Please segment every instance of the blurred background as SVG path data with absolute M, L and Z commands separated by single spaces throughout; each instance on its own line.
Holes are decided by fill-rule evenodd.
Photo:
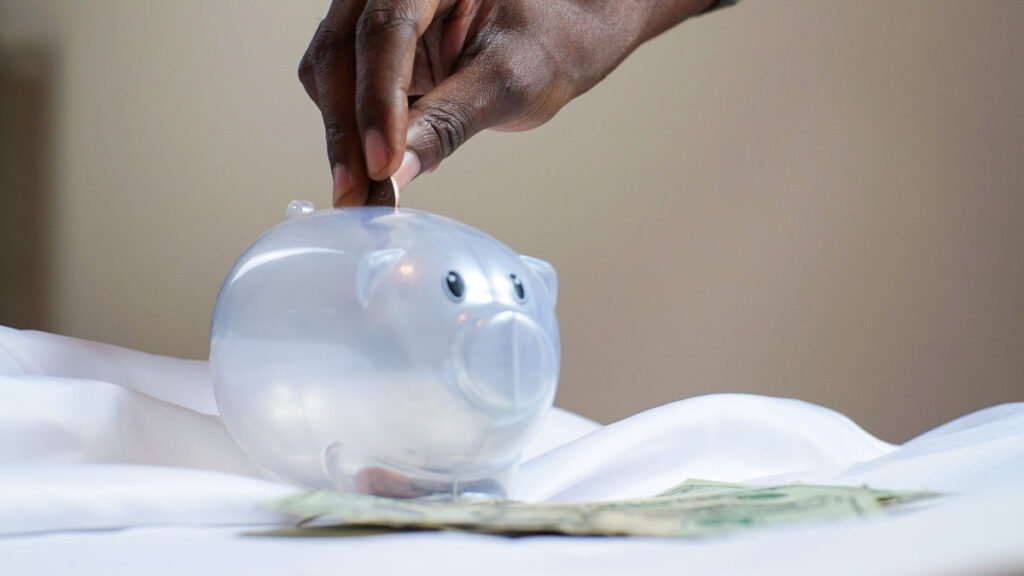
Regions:
M 886 440 L 901 441 L 967 412 L 1024 396 L 1024 1 L 749 1 L 693 20 L 645 45 L 605 81 L 538 130 L 520 134 L 484 133 L 402 194 L 405 205 L 448 215 L 484 230 L 521 252 L 551 261 L 561 276 L 559 311 L 564 355 L 558 405 L 606 423 L 676 399 L 715 392 L 745 392 L 797 398 L 835 408 Z M 184 358 L 206 357 L 209 320 L 220 283 L 246 245 L 282 218 L 288 200 L 303 198 L 328 208 L 331 194 L 320 116 L 296 80 L 296 66 L 329 0 L 231 2 L 131 0 L 0 0 L 0 324 L 46 330 Z

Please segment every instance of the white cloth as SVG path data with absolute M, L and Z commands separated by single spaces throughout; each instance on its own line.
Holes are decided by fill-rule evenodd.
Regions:
M 834 574 L 921 574 L 1024 568 L 1024 404 L 1005 404 L 966 416 L 897 447 L 878 440 L 836 412 L 799 401 L 746 395 L 715 395 L 682 400 L 604 427 L 557 408 L 527 451 L 513 496 L 528 500 L 578 500 L 646 496 L 689 478 L 775 483 L 794 481 L 870 485 L 882 488 L 943 490 L 957 493 L 922 510 L 896 516 L 790 528 L 698 541 L 631 539 L 534 538 L 510 540 L 493 537 L 435 533 L 325 541 L 275 540 L 239 536 L 237 525 L 270 525 L 283 521 L 260 505 L 293 489 L 258 477 L 217 418 L 205 363 L 170 359 L 38 332 L 23 332 L 0 327 L 0 574 L 89 573 L 334 573 L 338 566 L 369 572 L 633 573 L 638 572 Z M 118 533 L 82 530 L 132 528 Z

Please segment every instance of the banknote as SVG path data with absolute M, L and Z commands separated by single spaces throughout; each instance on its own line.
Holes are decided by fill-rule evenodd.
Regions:
M 725 483 L 702 480 L 688 480 L 651 498 L 589 502 L 551 503 L 529 503 L 509 501 L 443 502 L 399 499 L 326 491 L 300 493 L 272 502 L 269 507 L 296 518 L 297 526 L 264 534 L 286 536 L 348 536 L 398 530 L 454 530 L 506 535 L 544 534 L 677 537 L 698 537 L 763 526 L 873 515 L 903 504 L 937 496 L 933 493 L 874 490 L 866 486 L 843 487 L 796 484 L 764 486 Z

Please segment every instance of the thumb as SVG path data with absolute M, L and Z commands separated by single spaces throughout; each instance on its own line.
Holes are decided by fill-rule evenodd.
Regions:
M 416 101 L 410 109 L 406 144 L 407 152 L 395 179 L 400 188 L 420 174 L 434 169 L 472 136 L 485 129 L 504 123 L 517 116 L 522 99 L 510 80 L 511 76 L 482 64 L 480 60 L 474 60 Z

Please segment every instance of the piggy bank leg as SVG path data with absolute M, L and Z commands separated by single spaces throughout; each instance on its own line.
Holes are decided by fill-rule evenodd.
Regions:
M 383 497 L 445 501 L 490 500 L 508 498 L 509 484 L 517 469 L 517 462 L 496 469 L 467 471 L 461 474 L 457 471 L 435 471 L 413 468 L 368 455 L 336 441 L 324 451 L 323 461 L 325 472 L 337 490 Z

